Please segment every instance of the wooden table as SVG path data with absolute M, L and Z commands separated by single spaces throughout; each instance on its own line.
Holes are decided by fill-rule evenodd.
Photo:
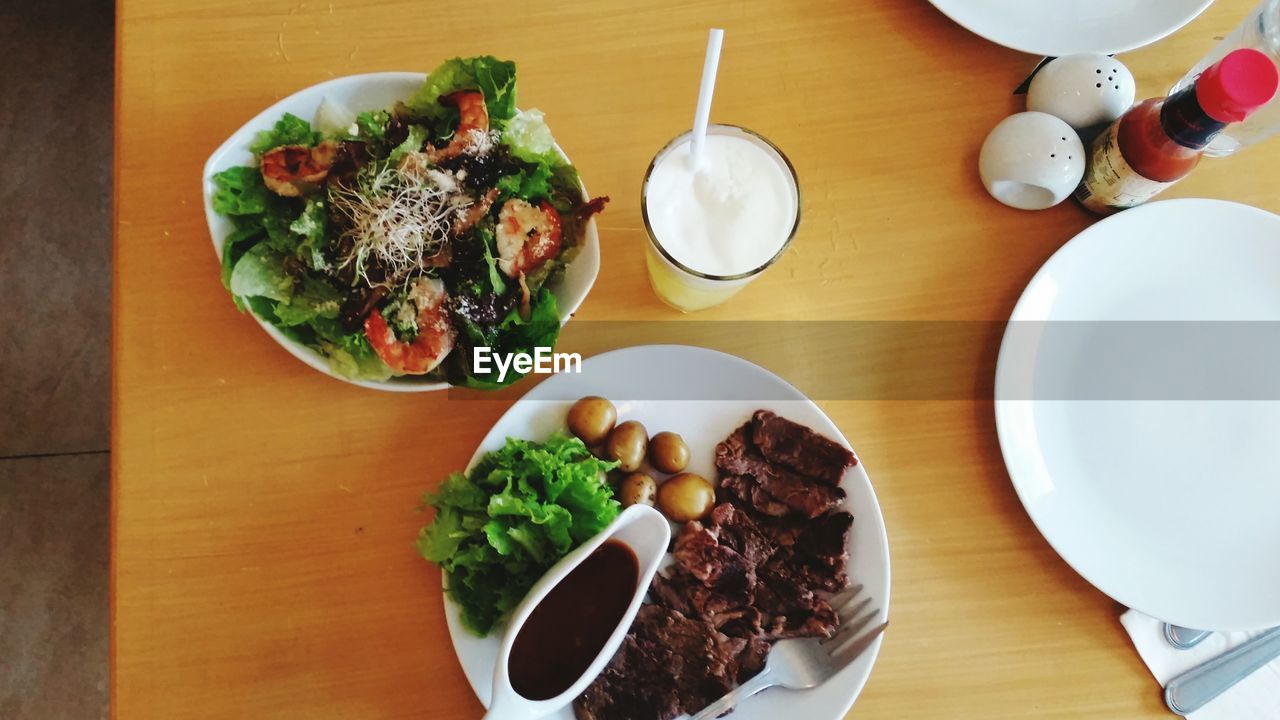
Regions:
M 605 264 L 579 319 L 683 321 L 650 294 L 643 270 L 639 183 L 651 154 L 690 121 L 707 26 L 727 28 L 713 119 L 753 127 L 783 146 L 798 168 L 805 195 L 801 233 L 788 258 L 736 299 L 696 320 L 1002 320 L 1040 263 L 1093 219 L 1070 203 L 1040 214 L 1012 211 L 987 198 L 977 179 L 976 155 L 985 132 L 1022 102 L 1009 94 L 1036 60 L 971 36 L 919 0 L 595 3 L 267 2 L 121 0 L 117 121 L 113 467 L 112 706 L 116 718 L 478 718 L 482 712 L 451 652 L 442 612 L 439 574 L 413 552 L 419 494 L 465 462 L 489 426 L 528 385 L 492 400 L 380 393 L 340 384 L 302 366 L 235 310 L 218 281 L 198 192 L 203 160 L 235 127 L 281 96 L 334 76 L 378 70 L 428 70 L 443 58 L 486 52 L 519 60 L 521 104 L 541 108 L 594 191 L 614 198 L 600 225 Z M 1033 527 L 1007 481 L 987 399 L 871 399 L 822 401 L 869 466 L 887 519 L 893 559 L 893 627 L 857 710 L 858 718 L 1164 718 L 1156 687 L 1117 622 L 1118 608 L 1061 562 Z M 1243 17 L 1253 0 L 1221 0 L 1200 19 L 1152 48 L 1126 55 L 1144 97 L 1160 93 Z M 1280 212 L 1280 142 L 1205 167 L 1168 194 L 1231 198 Z M 996 335 L 982 349 L 950 361 L 973 378 L 990 378 Z

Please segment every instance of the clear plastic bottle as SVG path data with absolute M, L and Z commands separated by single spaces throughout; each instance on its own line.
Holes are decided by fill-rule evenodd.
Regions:
M 1274 99 L 1280 86 L 1280 70 L 1266 53 L 1251 48 L 1235 49 L 1206 70 L 1190 85 L 1166 98 L 1152 98 L 1136 105 L 1094 140 L 1089 151 L 1085 174 L 1075 196 L 1087 209 L 1104 214 L 1135 206 L 1147 201 L 1184 177 L 1197 166 L 1207 145 L 1227 128 L 1242 121 Z
M 1171 94 L 1188 86 L 1207 68 L 1220 60 L 1233 50 L 1243 48 L 1254 48 L 1268 55 L 1276 64 L 1280 66 L 1280 0 L 1263 0 L 1236 29 L 1224 39 L 1173 87 Z M 1206 155 L 1218 157 L 1229 155 L 1243 148 L 1280 133 L 1280 96 L 1242 122 L 1231 125 L 1218 135 L 1205 150 Z

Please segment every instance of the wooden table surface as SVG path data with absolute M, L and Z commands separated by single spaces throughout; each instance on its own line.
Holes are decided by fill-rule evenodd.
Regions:
M 413 0 L 270 2 L 121 0 L 119 9 L 115 280 L 111 699 L 115 718 L 391 718 L 474 719 L 483 714 L 453 655 L 443 619 L 439 573 L 415 554 L 419 495 L 466 461 L 491 424 L 529 384 L 491 400 L 380 393 L 338 383 L 302 366 L 235 309 L 221 286 L 201 207 L 200 175 L 205 156 L 245 120 L 284 95 L 330 77 L 381 70 L 428 70 L 447 56 L 489 53 L 519 61 L 520 104 L 541 108 L 593 191 L 614 198 L 600 222 L 604 266 L 579 320 L 683 321 L 653 297 L 644 275 L 638 196 L 642 172 L 655 150 L 690 122 L 707 27 L 727 28 L 712 120 L 751 126 L 779 144 L 795 162 L 804 191 L 803 226 L 789 256 L 737 298 L 695 320 L 1003 320 L 1034 270 L 1093 218 L 1069 203 L 1039 214 L 1014 211 L 989 200 L 977 179 L 976 156 L 985 132 L 1021 103 L 1009 94 L 1037 60 L 988 43 L 953 24 L 922 0 L 795 0 L 791 2 L 436 3 Z M 1166 717 L 1156 687 L 1117 621 L 1118 608 L 1060 561 L 1029 521 L 1007 480 L 987 399 L 927 397 L 821 400 L 869 467 L 886 517 L 893 559 L 892 629 L 855 713 L 860 719 Z M 1171 39 L 1123 57 L 1137 76 L 1140 97 L 1159 94 L 1243 17 L 1253 0 L 1222 0 Z M 1230 198 L 1280 212 L 1280 142 L 1205 165 L 1168 195 Z M 946 362 L 977 381 L 991 376 L 996 337 Z

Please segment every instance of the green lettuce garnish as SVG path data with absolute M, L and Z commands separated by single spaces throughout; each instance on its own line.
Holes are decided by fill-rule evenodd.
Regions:
M 243 216 L 266 213 L 269 199 L 269 191 L 266 187 L 257 168 L 244 166 L 230 168 L 213 176 L 215 189 L 212 195 L 212 204 L 215 211 L 226 216 Z
M 363 380 L 384 381 L 393 376 L 392 371 L 377 355 L 362 332 L 352 334 L 343 332 L 336 320 L 326 320 L 319 319 L 311 321 L 310 326 L 316 333 L 318 338 L 314 344 L 322 350 L 334 372 L 344 377 Z
M 302 238 L 297 244 L 296 254 L 314 270 L 323 271 L 329 269 L 329 264 L 322 252 L 326 242 L 325 234 L 328 226 L 324 200 L 319 197 L 308 198 L 303 213 L 289 225 L 289 231 Z
M 532 201 L 551 197 L 553 191 L 550 182 L 554 171 L 547 165 L 539 163 L 530 170 L 522 169 L 514 173 L 500 177 L 495 184 L 499 192 L 499 200 L 504 201 L 511 197 L 518 197 L 527 200 Z
M 264 244 L 258 244 L 245 253 L 235 265 L 230 278 L 230 291 L 235 295 L 243 297 L 261 297 L 279 301 L 288 301 L 292 295 L 294 279 L 284 272 L 281 258 L 275 254 Z
M 429 135 L 429 131 L 425 127 L 418 125 L 410 125 L 406 138 L 398 146 L 393 149 L 388 156 L 388 162 L 393 165 L 399 162 L 401 158 L 410 153 L 420 151 Z
M 309 323 L 319 318 L 332 320 L 337 318 L 341 303 L 341 297 L 337 290 L 325 280 L 307 276 L 294 286 L 293 291 L 287 301 L 280 301 L 273 310 L 279 325 L 294 326 Z
M 385 127 L 391 115 L 385 110 L 360 112 L 356 115 L 357 139 L 381 142 L 385 136 Z
M 508 123 L 502 134 L 502 142 L 507 145 L 513 156 L 528 163 L 543 164 L 554 167 L 565 163 L 554 147 L 555 142 L 550 130 L 546 123 L 544 114 L 535 108 L 517 113 Z
M 284 145 L 303 145 L 310 146 L 319 143 L 322 138 L 321 133 L 313 131 L 309 122 L 287 112 L 271 129 L 258 132 L 249 147 L 252 152 L 259 155 L 274 148 Z
M 516 91 L 516 68 L 513 62 L 499 60 L 491 55 L 469 58 L 454 58 L 445 62 L 430 73 L 423 85 L 406 104 L 414 112 L 434 120 L 450 117 L 454 110 L 438 102 L 442 96 L 460 90 L 478 90 L 482 92 L 490 119 L 500 123 L 513 117 L 515 113 Z
M 421 530 L 416 546 L 424 558 L 442 567 L 448 575 L 446 593 L 461 606 L 462 623 L 478 636 L 486 636 L 521 600 L 551 565 L 613 521 L 620 510 L 604 477 L 616 464 L 594 458 L 581 440 L 557 432 L 542 443 L 509 438 L 503 448 L 485 455 L 470 472 L 450 475 L 435 492 L 424 496 L 424 504 L 436 509 L 435 519 Z

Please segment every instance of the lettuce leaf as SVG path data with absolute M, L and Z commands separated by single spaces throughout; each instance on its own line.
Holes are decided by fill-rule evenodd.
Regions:
M 554 147 L 555 142 L 550 130 L 545 121 L 545 116 L 540 110 L 530 109 L 516 114 L 507 124 L 503 132 L 501 141 L 510 149 L 512 156 L 531 164 L 543 164 L 553 167 L 566 164 Z
M 517 197 L 530 201 L 550 198 L 553 191 L 550 183 L 553 173 L 551 167 L 544 163 L 539 163 L 530 170 L 523 168 L 514 173 L 499 177 L 495 184 L 499 192 L 499 202 L 512 197 Z
M 316 196 L 307 200 L 304 210 L 288 227 L 290 232 L 302 238 L 297 244 L 297 256 L 315 270 L 322 271 L 329 269 L 329 264 L 322 251 L 325 246 L 328 221 L 323 198 Z
M 359 112 L 356 117 L 357 139 L 380 142 L 385 138 L 385 128 L 391 116 L 386 110 Z
M 264 231 L 260 223 L 255 220 L 244 221 L 239 218 L 233 218 L 236 222 L 237 228 L 223 240 L 221 264 L 221 279 L 224 286 L 230 293 L 230 280 L 236 264 L 248 249 L 264 237 Z
M 321 133 L 313 131 L 309 122 L 299 117 L 286 112 L 283 117 L 269 130 L 258 131 L 248 148 L 255 154 L 260 155 L 274 148 L 284 145 L 303 145 L 310 146 L 319 143 L 322 137 Z
M 436 517 L 419 533 L 417 548 L 424 558 L 442 567 L 448 575 L 446 591 L 461 607 L 464 626 L 479 636 L 487 635 L 523 597 L 552 564 L 613 521 L 620 509 L 604 477 L 617 464 L 596 459 L 580 440 L 558 432 L 542 443 L 509 438 L 502 449 L 486 454 L 469 473 L 454 473 L 423 499 L 425 505 L 436 509 Z
M 433 120 L 441 120 L 450 116 L 453 111 L 439 102 L 442 96 L 460 90 L 479 90 L 483 93 L 490 120 L 502 123 L 515 115 L 516 87 L 516 68 L 513 62 L 499 60 L 491 55 L 469 58 L 454 58 L 445 62 L 430 73 L 423 85 L 405 104 L 416 113 Z
M 212 197 L 212 204 L 215 211 L 220 214 L 235 217 L 261 214 L 266 212 L 269 200 L 269 191 L 266 187 L 257 168 L 245 166 L 236 166 L 216 174 L 212 177 L 215 187 Z
M 284 270 L 282 259 L 263 244 L 258 244 L 244 254 L 234 266 L 229 283 L 232 294 L 242 297 L 263 297 L 278 301 L 287 301 L 292 296 L 294 281 Z
M 388 162 L 394 165 L 403 157 L 412 152 L 416 152 L 421 150 L 429 135 L 429 131 L 424 127 L 420 125 L 411 125 L 408 130 L 405 140 L 391 151 L 388 157 Z
M 376 354 L 362 334 L 350 336 L 349 342 L 339 344 L 323 341 L 318 345 L 326 357 L 332 370 L 340 376 L 360 380 L 385 381 L 393 376 L 393 371 Z
M 342 299 L 338 291 L 326 281 L 314 277 L 306 276 L 295 287 L 288 300 L 279 302 L 274 309 L 275 316 L 279 321 L 278 325 L 293 326 L 308 323 L 318 318 L 327 319 L 337 319 Z

